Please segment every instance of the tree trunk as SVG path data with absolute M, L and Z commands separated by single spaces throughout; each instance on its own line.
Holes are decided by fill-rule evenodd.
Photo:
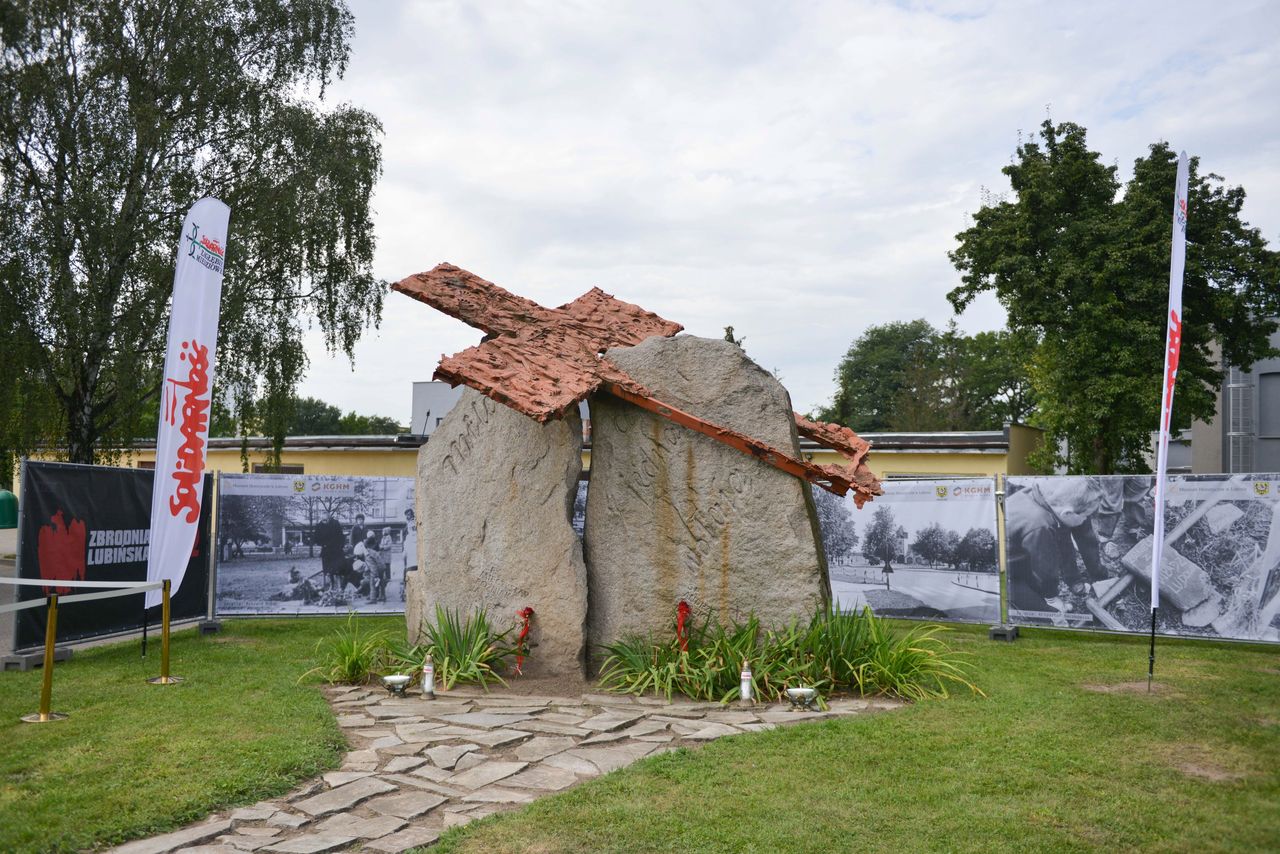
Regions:
M 96 417 L 90 392 L 77 388 L 73 394 L 67 410 L 67 426 L 66 430 L 68 459 L 72 463 L 94 464 L 95 446 L 98 439 Z
M 1093 448 L 1092 461 L 1092 474 L 1103 475 L 1113 474 L 1113 469 L 1106 445 L 1105 432 L 1100 432 L 1092 441 Z

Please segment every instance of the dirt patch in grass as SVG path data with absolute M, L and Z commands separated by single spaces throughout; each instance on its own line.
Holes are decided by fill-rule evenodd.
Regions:
M 1144 681 L 1133 681 L 1129 682 L 1106 684 L 1091 683 L 1080 686 L 1085 690 L 1096 693 L 1111 694 L 1145 694 L 1170 696 L 1176 693 L 1168 684 L 1159 682 L 1153 682 L 1148 692 L 1148 683 Z
M 1247 756 L 1236 750 L 1223 747 L 1211 747 L 1203 744 L 1173 743 L 1157 748 L 1161 759 L 1188 778 L 1225 783 L 1235 782 L 1253 776 L 1253 771 L 1249 765 Z

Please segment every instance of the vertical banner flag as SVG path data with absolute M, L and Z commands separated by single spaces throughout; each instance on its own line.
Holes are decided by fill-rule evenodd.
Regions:
M 1164 542 L 1164 511 L 1168 444 L 1170 436 L 1170 420 L 1182 338 L 1182 294 L 1185 260 L 1185 248 L 1188 211 L 1187 203 L 1188 163 L 1185 151 L 1180 153 L 1178 160 L 1172 227 L 1172 240 L 1166 344 L 1155 482 L 1151 577 L 1151 606 L 1153 613 L 1159 606 L 1159 572 Z
M 230 208 L 215 198 L 202 198 L 188 212 L 179 241 L 156 448 L 147 581 L 171 580 L 171 596 L 180 587 L 194 542 L 203 502 L 204 478 L 220 300 Z M 161 602 L 161 591 L 146 592 L 146 608 Z

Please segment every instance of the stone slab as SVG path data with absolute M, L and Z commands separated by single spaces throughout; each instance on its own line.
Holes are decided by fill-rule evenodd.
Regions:
M 563 751 L 575 746 L 575 739 L 568 737 L 537 736 L 520 745 L 513 753 L 518 760 L 529 762 L 537 762 L 549 756 Z
M 478 749 L 477 745 L 467 743 L 458 745 L 439 745 L 428 749 L 425 754 L 433 764 L 440 768 L 449 770 L 453 768 L 459 758 L 468 753 Z
M 228 818 L 198 824 L 170 833 L 131 842 L 112 849 L 113 854 L 164 854 L 185 847 L 193 846 L 227 833 L 232 829 L 232 820 Z
M 394 790 L 396 786 L 374 777 L 361 779 L 318 794 L 295 803 L 296 808 L 313 816 L 320 816 L 341 810 L 346 810 L 371 797 Z
M 508 727 L 528 719 L 530 715 L 524 714 L 505 714 L 478 711 L 466 713 L 445 715 L 442 719 L 456 724 L 485 727 Z
M 397 854 L 415 848 L 431 845 L 438 839 L 443 830 L 437 828 L 419 826 L 413 826 L 381 838 L 365 843 L 364 849 L 382 852 L 386 854 Z
M 504 787 L 528 788 L 541 790 L 556 791 L 569 787 L 578 781 L 578 776 L 568 770 L 542 765 L 537 765 L 526 769 L 502 781 Z
M 368 808 L 381 814 L 406 819 L 413 819 L 428 812 L 445 801 L 447 797 L 427 791 L 409 791 L 391 795 L 386 795 L 375 798 L 367 803 Z
M 496 760 L 490 760 L 472 768 L 455 774 L 447 780 L 447 784 L 454 787 L 472 790 L 478 789 L 503 779 L 524 769 L 528 763 Z
M 368 839 L 379 838 L 398 831 L 406 825 L 406 819 L 392 815 L 383 815 L 373 818 L 363 818 L 350 813 L 340 813 L 329 817 L 315 826 L 318 832 Z
M 307 834 L 289 839 L 261 850 L 275 854 L 324 854 L 344 848 L 355 841 L 355 837 L 332 834 Z
M 384 766 L 382 770 L 389 773 L 402 773 L 418 767 L 426 763 L 427 758 L 419 756 L 396 756 L 389 760 Z
M 410 642 L 418 642 L 423 622 L 433 620 L 437 605 L 467 613 L 479 607 L 507 619 L 526 606 L 534 608 L 529 642 L 536 651 L 525 664 L 528 675 L 582 674 L 585 658 L 587 599 L 587 575 L 579 540 L 570 523 L 581 467 L 582 428 L 576 407 L 562 418 L 541 424 L 468 388 L 419 452 L 416 496 L 417 518 L 424 532 L 448 532 L 448 536 L 419 536 L 419 566 L 424 570 L 410 575 L 405 607 Z
M 820 552 L 816 512 L 808 484 L 744 453 L 606 394 L 592 396 L 592 472 L 586 524 L 586 560 L 589 570 L 588 643 L 593 650 L 626 636 L 668 632 L 682 599 L 692 605 L 695 624 L 707 618 L 744 619 L 753 612 L 767 626 L 808 619 L 829 595 L 827 568 Z M 798 457 L 800 450 L 789 394 L 775 378 L 729 341 L 680 335 L 670 338 L 652 337 L 634 347 L 610 349 L 606 356 L 662 402 L 748 435 Z
M 495 785 L 483 788 L 469 794 L 462 799 L 466 802 L 485 803 L 518 804 L 529 803 L 535 799 L 536 795 L 528 790 L 503 788 Z

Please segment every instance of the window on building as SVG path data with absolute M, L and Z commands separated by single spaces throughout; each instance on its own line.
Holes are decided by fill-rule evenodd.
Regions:
M 1263 437 L 1280 438 L 1280 372 L 1261 373 L 1258 378 L 1258 394 L 1257 398 L 1258 412 L 1258 436 Z
M 155 470 L 155 461 L 138 461 L 136 465 L 137 469 Z
M 299 464 L 284 464 L 274 469 L 269 467 L 265 464 L 259 463 L 254 463 L 252 469 L 253 473 L 271 473 L 290 474 L 297 475 L 304 474 L 304 466 Z

